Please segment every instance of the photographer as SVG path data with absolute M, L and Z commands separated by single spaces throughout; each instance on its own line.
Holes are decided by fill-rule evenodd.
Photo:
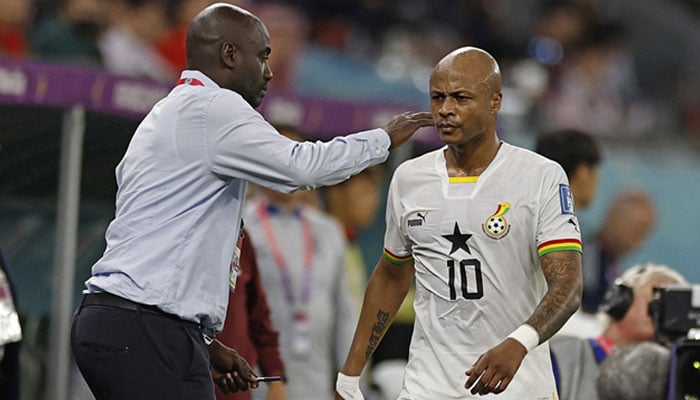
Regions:
M 571 336 L 558 335 L 549 340 L 554 371 L 561 400 L 598 400 L 595 383 L 599 366 L 615 347 L 646 341 L 653 341 L 655 330 L 653 321 L 648 312 L 649 303 L 653 297 L 653 287 L 687 285 L 686 279 L 677 272 L 665 265 L 647 264 L 632 267 L 625 271 L 615 282 L 606 295 L 598 316 L 603 320 L 603 334 L 597 338 L 583 339 Z

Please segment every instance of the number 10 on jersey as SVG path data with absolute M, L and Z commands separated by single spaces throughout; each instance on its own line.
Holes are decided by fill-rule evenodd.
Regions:
M 449 279 L 448 283 L 449 287 L 451 300 L 456 300 L 457 294 L 455 282 L 456 278 L 456 270 L 459 270 L 460 280 L 461 296 L 466 299 L 480 299 L 483 295 L 483 283 L 480 260 L 474 259 L 464 259 L 460 260 L 457 268 L 455 260 L 449 259 L 447 264 Z

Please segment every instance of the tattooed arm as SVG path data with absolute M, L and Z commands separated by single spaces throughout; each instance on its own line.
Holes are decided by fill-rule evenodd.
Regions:
M 538 332 L 541 343 L 547 340 L 556 333 L 579 307 L 582 294 L 582 257 L 579 252 L 571 251 L 561 251 L 546 254 L 540 258 L 540 263 L 548 284 L 548 291 L 526 323 L 533 327 Z
M 375 268 L 370 278 L 366 289 L 360 316 L 349 353 L 341 372 L 349 376 L 359 376 L 367 362 L 383 337 L 408 291 L 414 274 L 413 263 L 398 265 L 390 262 L 382 257 Z
M 547 340 L 562 327 L 579 306 L 582 292 L 582 258 L 580 252 L 570 251 L 561 251 L 545 254 L 540 259 L 540 264 L 543 270 L 549 289 L 525 324 L 532 326 L 539 336 L 539 344 Z M 527 352 L 525 346 L 515 339 L 507 338 L 480 356 L 477 361 L 466 373 L 468 377 L 464 387 L 470 389 L 472 394 L 500 393 L 505 390 L 515 374 Z

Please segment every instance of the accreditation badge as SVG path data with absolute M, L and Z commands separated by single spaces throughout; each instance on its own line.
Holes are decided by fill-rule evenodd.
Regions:
M 310 352 L 311 348 L 311 342 L 308 316 L 302 312 L 298 312 L 294 314 L 291 342 L 291 349 L 292 355 L 296 358 L 306 358 Z
M 237 279 L 240 274 L 240 267 L 241 251 L 243 243 L 243 232 L 241 229 L 234 251 L 230 267 L 230 271 L 229 282 L 231 292 L 235 292 Z

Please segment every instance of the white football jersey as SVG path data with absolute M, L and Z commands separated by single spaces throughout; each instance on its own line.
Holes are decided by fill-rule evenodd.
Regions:
M 557 398 L 547 342 L 528 353 L 507 390 L 499 395 L 473 396 L 464 387 L 467 378 L 465 373 L 481 354 L 503 341 L 510 333 L 529 318 L 547 290 L 547 284 L 538 261 L 540 255 L 559 250 L 581 250 L 580 234 L 566 175 L 559 165 L 531 151 L 503 143 L 494 159 L 479 177 L 449 178 L 443 148 L 408 161 L 398 167 L 391 182 L 386 213 L 385 257 L 395 263 L 415 261 L 416 285 L 415 306 L 416 320 L 401 399 L 417 400 L 487 398 L 506 400 L 540 400 Z

